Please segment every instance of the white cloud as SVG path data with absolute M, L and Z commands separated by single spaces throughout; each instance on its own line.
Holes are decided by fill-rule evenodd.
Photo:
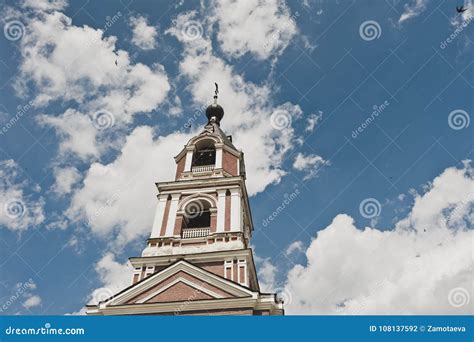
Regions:
M 52 191 L 61 196 L 68 194 L 72 191 L 73 186 L 81 179 L 81 175 L 78 170 L 74 167 L 66 167 L 62 168 L 54 168 L 55 183 L 52 187 Z
M 305 129 L 306 132 L 312 132 L 321 119 L 322 117 L 322 112 L 320 111 L 319 110 L 318 114 L 310 114 L 308 118 L 307 119 L 307 125 Z
M 419 15 L 426 10 L 426 7 L 429 1 L 430 0 L 411 0 L 411 2 L 404 5 L 404 11 L 401 15 L 398 21 L 399 24 L 402 23 L 407 20 L 415 17 Z
M 43 115 L 39 120 L 43 123 L 54 127 L 61 138 L 60 143 L 61 152 L 71 154 L 77 153 L 78 157 L 83 160 L 98 158 L 107 149 L 97 147 L 96 132 L 87 124 L 87 118 L 95 118 L 98 112 L 108 112 L 114 122 L 111 132 L 122 129 L 132 123 L 135 115 L 154 111 L 166 100 L 170 87 L 166 73 L 162 65 L 156 64 L 149 66 L 139 63 L 133 64 L 127 51 L 116 49 L 116 36 L 105 36 L 106 29 L 96 29 L 85 25 L 81 27 L 72 24 L 72 19 L 57 10 L 64 8 L 61 0 L 50 3 L 35 3 L 33 12 L 27 10 L 20 18 L 20 12 L 7 6 L 3 12 L 4 16 L 12 16 L 23 21 L 28 30 L 19 43 L 20 58 L 17 76 L 14 83 L 17 94 L 23 97 L 34 97 L 33 103 L 36 108 L 46 107 L 53 102 L 76 108 L 62 113 L 48 113 L 49 118 Z M 124 19 L 120 11 L 111 19 L 112 25 Z M 111 135 L 105 136 L 101 134 L 101 140 L 108 141 Z M 30 9 L 33 3 L 28 3 L 26 7 Z M 76 131 L 82 127 L 85 131 Z
M 34 10 L 45 11 L 62 10 L 67 7 L 67 1 L 65 0 L 22 0 L 21 5 L 21 6 L 25 8 L 29 8 Z
M 230 56 L 235 57 L 239 57 L 248 52 L 252 53 L 257 59 L 264 59 L 274 55 L 280 55 L 297 32 L 295 19 L 297 15 L 292 16 L 284 0 L 251 0 L 245 1 L 223 0 L 214 1 L 213 16 L 217 22 L 219 29 L 217 36 L 219 42 L 224 52 Z
M 222 124 L 223 130 L 228 134 L 233 134 L 235 145 L 244 150 L 247 173 L 247 184 L 250 195 L 263 191 L 267 185 L 278 183 L 285 172 L 282 168 L 283 157 L 294 145 L 295 137 L 291 122 L 301 117 L 302 112 L 299 106 L 288 102 L 280 105 L 274 105 L 272 101 L 271 86 L 267 84 L 258 85 L 246 81 L 221 59 L 213 55 L 210 40 L 205 36 L 197 35 L 191 40 L 183 35 L 190 22 L 196 23 L 194 11 L 179 15 L 173 22 L 174 26 L 165 32 L 175 35 L 184 45 L 184 55 L 180 65 L 181 74 L 190 80 L 190 85 L 188 89 L 191 93 L 195 102 L 200 106 L 207 105 L 212 98 L 214 81 L 219 84 L 220 93 L 219 102 L 225 110 L 225 114 Z M 281 117 L 286 125 L 278 126 L 270 124 L 273 113 Z
M 21 231 L 41 224 L 45 219 L 43 210 L 44 206 L 44 199 L 41 197 L 37 198 L 34 194 L 27 194 L 25 191 L 29 189 L 38 190 L 37 187 L 31 186 L 30 182 L 25 179 L 21 174 L 21 168 L 12 160 L 4 160 L 0 162 L 0 225 L 15 231 Z
M 37 92 L 33 103 L 37 106 L 46 106 L 52 101 L 59 100 L 65 103 L 74 102 L 79 106 L 78 110 L 91 116 L 97 110 L 106 110 L 112 113 L 118 126 L 130 123 L 137 113 L 153 111 L 164 101 L 170 88 L 166 74 L 162 66 L 157 64 L 150 67 L 140 63 L 131 64 L 127 51 L 115 49 L 117 38 L 113 36 L 105 37 L 103 30 L 85 26 L 81 27 L 73 25 L 71 18 L 58 11 L 49 13 L 40 13 L 29 18 L 24 18 L 29 29 L 28 33 L 22 38 L 20 47 L 21 57 L 19 68 L 19 75 L 16 80 L 16 87 L 18 94 L 27 96 L 26 92 L 33 89 Z
M 293 168 L 299 171 L 305 171 L 304 180 L 309 179 L 316 176 L 319 171 L 321 167 L 327 163 L 323 158 L 317 155 L 312 154 L 306 155 L 300 152 L 296 156 L 293 164 Z
M 135 17 L 130 17 L 130 24 L 132 27 L 133 35 L 132 39 L 132 43 L 144 50 L 148 50 L 152 49 L 156 47 L 156 43 L 157 31 L 155 27 L 148 25 L 146 17 L 140 16 Z
M 40 305 L 42 301 L 39 295 L 30 295 L 21 305 L 27 309 L 29 309 Z
M 131 268 L 127 263 L 121 264 L 116 261 L 114 255 L 110 253 L 107 253 L 99 260 L 95 266 L 95 271 L 98 273 L 103 286 L 92 291 L 89 302 L 91 304 L 96 304 L 100 301 L 108 298 L 122 290 L 128 286 L 130 286 L 132 281 L 132 275 Z
M 67 111 L 59 116 L 41 115 L 37 117 L 37 121 L 44 126 L 54 127 L 60 140 L 59 151 L 61 156 L 72 154 L 83 160 L 87 160 L 91 158 L 98 158 L 104 149 L 105 146 L 97 143 L 97 137 L 98 131 L 93 125 L 90 117 L 89 116 L 72 109 L 68 109 Z
M 474 271 L 474 263 L 472 251 L 473 237 L 472 225 L 473 217 L 474 187 L 473 170 L 467 166 L 461 169 L 449 168 L 434 180 L 425 194 L 416 196 L 414 205 L 407 218 L 398 222 L 392 230 L 381 230 L 370 228 L 358 229 L 350 216 L 343 214 L 337 216 L 329 226 L 319 232 L 306 251 L 307 266 L 297 265 L 289 271 L 285 290 L 292 295 L 292 301 L 286 309 L 288 313 L 311 314 L 472 314 L 472 304 L 455 307 L 449 303 L 459 304 L 458 299 L 472 300 L 472 275 Z
M 302 241 L 295 241 L 289 245 L 285 252 L 285 253 L 287 256 L 291 255 L 296 252 L 301 252 L 304 250 L 304 246 Z
M 107 253 L 96 263 L 94 268 L 98 275 L 102 286 L 92 290 L 87 299 L 87 304 L 96 304 L 100 301 L 104 300 L 116 294 L 125 288 L 131 285 L 132 281 L 132 276 L 131 267 L 127 262 L 121 264 L 115 260 L 115 256 L 111 253 Z M 85 315 L 85 307 L 81 307 L 78 311 L 68 314 L 71 315 Z
M 74 193 L 67 215 L 74 220 L 85 220 L 96 235 L 103 236 L 116 232 L 118 236 L 115 243 L 125 243 L 139 236 L 143 236 L 151 232 L 150 224 L 152 223 L 156 201 L 156 192 L 155 181 L 174 180 L 175 164 L 173 158 L 192 135 L 174 133 L 165 137 L 153 138 L 153 130 L 149 127 L 137 127 L 128 137 L 118 157 L 109 164 L 93 163 L 88 171 L 81 188 Z
M 260 290 L 263 292 L 270 292 L 274 291 L 275 279 L 276 279 L 277 269 L 271 262 L 269 258 L 262 259 L 255 255 L 255 258 L 258 265 L 258 272 L 257 270 L 258 275 Z

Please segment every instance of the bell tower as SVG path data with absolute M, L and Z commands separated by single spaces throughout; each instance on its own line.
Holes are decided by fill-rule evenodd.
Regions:
M 276 315 L 283 315 L 283 305 L 274 295 L 260 292 L 254 260 L 249 244 L 253 229 L 252 217 L 245 182 L 244 154 L 234 146 L 231 136 L 226 136 L 219 126 L 225 111 L 217 102 L 218 90 L 217 83 L 214 100 L 206 110 L 207 123 L 201 133 L 189 140 L 175 157 L 176 173 L 173 181 L 155 183 L 158 191 L 156 209 L 150 236 L 140 257 L 133 257 L 129 259 L 134 269 L 130 286 L 114 296 L 95 305 L 87 305 L 87 313 L 93 315 L 147 314 Z

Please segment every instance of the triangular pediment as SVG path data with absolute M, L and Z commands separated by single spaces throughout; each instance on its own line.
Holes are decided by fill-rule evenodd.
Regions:
M 249 298 L 258 296 L 258 292 L 254 292 L 245 287 L 223 278 L 183 260 L 181 260 L 135 284 L 114 296 L 100 303 L 98 306 L 103 308 L 108 306 L 138 304 L 153 303 L 161 303 L 185 301 L 193 301 L 215 299 Z
M 223 298 L 208 290 L 207 287 L 204 287 L 199 284 L 190 283 L 184 278 L 179 278 L 169 287 L 163 288 L 159 288 L 137 303 L 152 303 L 167 302 L 180 301 L 184 299 L 195 300 L 201 300 L 219 298 Z

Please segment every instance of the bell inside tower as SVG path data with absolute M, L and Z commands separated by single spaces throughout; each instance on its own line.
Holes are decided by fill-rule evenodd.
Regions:
M 214 165 L 216 157 L 216 150 L 214 146 L 214 142 L 211 140 L 204 140 L 196 143 L 196 149 L 193 155 L 192 166 L 197 166 Z

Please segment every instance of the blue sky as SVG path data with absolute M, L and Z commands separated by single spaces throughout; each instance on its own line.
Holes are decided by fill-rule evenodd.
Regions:
M 154 207 L 154 181 L 170 180 L 174 166 L 172 158 L 206 121 L 201 109 L 212 99 L 214 81 L 220 82 L 220 100 L 226 112 L 222 127 L 245 152 L 255 230 L 252 242 L 260 271 L 260 280 L 268 289 L 280 291 L 294 303 L 290 311 L 302 313 L 332 313 L 364 302 L 367 312 L 421 312 L 431 303 L 438 314 L 459 308 L 447 303 L 451 289 L 472 289 L 472 256 L 467 247 L 472 236 L 472 171 L 469 161 L 472 151 L 472 32 L 470 11 L 458 16 L 451 1 L 308 1 L 301 4 L 274 0 L 257 6 L 253 3 L 197 2 L 106 1 L 100 2 L 58 1 L 43 6 L 2 1 L 4 34 L 0 39 L 1 82 L 0 109 L 1 206 L 5 208 L 0 223 L 0 303 L 8 303 L 1 314 L 62 314 L 76 312 L 102 287 L 113 291 L 123 286 L 126 258 L 140 255 L 151 226 Z M 405 286 L 393 280 L 402 274 L 416 283 L 410 258 L 402 268 L 379 248 L 399 250 L 413 244 L 413 251 L 426 250 L 433 258 L 424 260 L 426 268 L 434 259 L 449 262 L 451 247 L 468 258 L 449 276 L 448 265 L 440 266 L 439 278 L 451 279 L 446 283 L 428 282 L 426 290 L 439 295 L 440 300 L 409 301 L 413 307 L 401 308 L 391 305 L 407 293 L 399 293 L 378 309 L 371 304 L 388 289 L 385 280 L 398 288 Z M 349 283 L 358 276 L 378 290 L 372 293 L 363 286 L 326 294 L 324 287 L 306 288 L 304 301 L 297 285 L 321 281 Z M 388 232 L 381 242 L 370 237 L 363 245 L 382 254 L 358 260 L 360 241 L 377 232 Z M 374 262 L 374 274 L 364 273 L 373 258 L 396 264 L 397 274 L 382 272 Z M 7 300 L 31 279 L 33 284 L 15 300 Z M 337 243 L 339 235 L 354 236 L 354 243 Z M 447 249 L 436 249 L 433 241 L 442 236 Z M 414 236 L 397 246 L 403 229 Z M 11 199 L 16 200 L 21 213 L 10 212 Z M 430 239 L 414 234 L 434 228 Z M 463 211 L 455 223 L 448 212 Z M 360 206 L 368 198 L 374 213 Z M 313 240 L 319 230 L 328 233 L 320 238 Z M 273 214 L 291 196 L 281 213 Z M 15 22 L 19 31 L 9 29 Z

